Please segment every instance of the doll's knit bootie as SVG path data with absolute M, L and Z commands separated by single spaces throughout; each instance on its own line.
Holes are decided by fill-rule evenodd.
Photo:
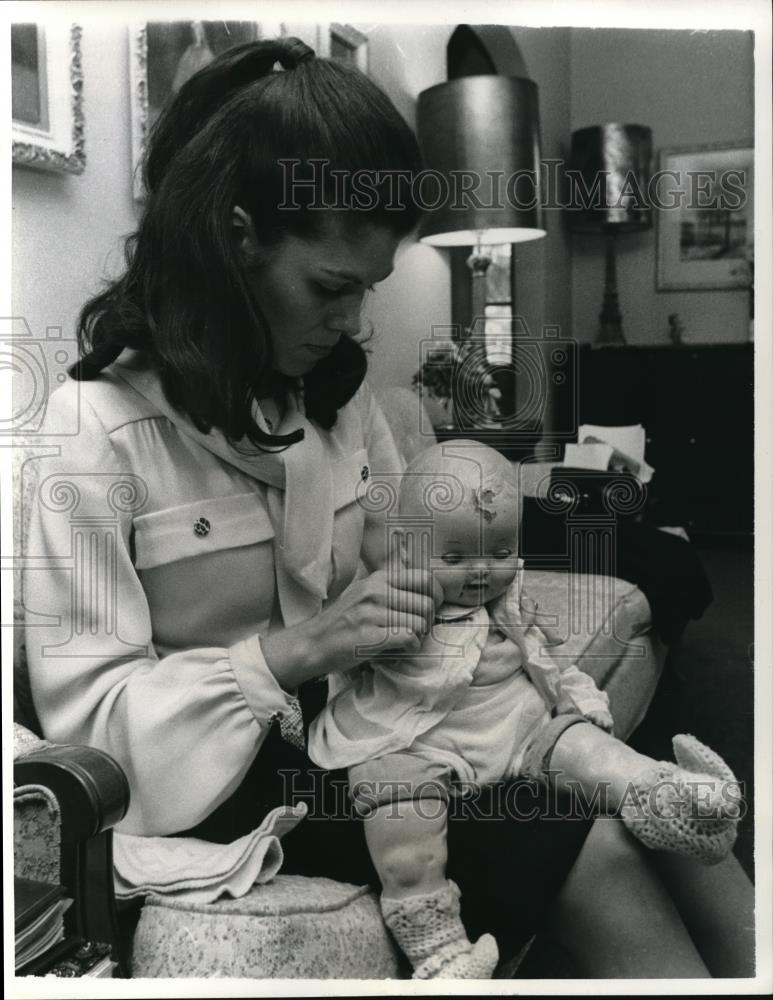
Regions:
M 432 893 L 397 898 L 381 897 L 381 908 L 385 923 L 414 968 L 413 979 L 482 979 L 491 978 L 498 961 L 498 947 L 492 935 L 482 935 L 474 945 L 470 943 L 460 917 L 459 889 L 450 879 L 445 886 Z
M 740 788 L 733 773 L 721 757 L 692 736 L 683 734 L 672 739 L 676 763 L 658 762 L 641 772 L 632 782 L 635 800 L 630 797 L 620 810 L 624 825 L 649 848 L 691 856 L 706 864 L 717 864 L 728 854 L 736 838 L 741 802 Z

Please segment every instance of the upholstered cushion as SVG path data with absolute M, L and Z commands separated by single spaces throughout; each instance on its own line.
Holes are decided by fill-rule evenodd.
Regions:
M 624 739 L 628 738 L 644 716 L 659 680 L 665 658 L 663 645 L 651 632 L 651 610 L 642 592 L 634 585 L 620 579 L 594 575 L 541 571 L 525 571 L 524 592 L 537 602 L 539 620 L 556 631 L 564 641 L 550 650 L 555 659 L 572 662 L 589 674 L 608 695 L 615 724 L 615 734 Z
M 154 896 L 147 899 L 133 940 L 132 977 L 339 978 L 394 978 L 400 975 L 400 962 L 381 918 L 376 895 L 367 888 L 325 879 L 279 875 L 271 883 L 254 887 L 246 896 L 198 906 Z
M 60 881 L 61 818 L 57 800 L 49 789 L 36 785 L 26 785 L 14 788 L 14 874 L 19 877 L 56 884 Z

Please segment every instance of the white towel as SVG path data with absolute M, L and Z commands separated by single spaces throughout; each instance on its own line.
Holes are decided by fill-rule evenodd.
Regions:
M 113 840 L 116 895 L 123 899 L 151 894 L 177 898 L 200 904 L 212 902 L 225 895 L 237 898 L 246 894 L 253 885 L 270 881 L 281 868 L 283 857 L 280 839 L 303 819 L 308 809 L 304 803 L 293 806 L 281 806 L 271 811 L 256 830 L 228 844 L 218 844 L 191 837 L 145 837 L 116 833 Z

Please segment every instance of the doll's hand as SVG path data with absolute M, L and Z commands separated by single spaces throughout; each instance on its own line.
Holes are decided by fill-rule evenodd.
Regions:
M 602 710 L 592 710 L 583 713 L 584 717 L 589 721 L 611 735 L 613 734 L 614 720 L 609 712 Z

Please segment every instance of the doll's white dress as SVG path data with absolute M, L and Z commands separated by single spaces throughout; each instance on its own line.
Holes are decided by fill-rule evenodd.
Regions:
M 590 677 L 570 662 L 553 659 L 546 651 L 547 639 L 537 626 L 524 625 L 519 605 L 523 574 L 522 563 L 509 590 L 488 606 L 474 608 L 444 605 L 419 654 L 396 661 L 378 661 L 351 671 L 310 728 L 308 754 L 317 765 L 331 769 L 349 767 L 396 752 L 409 752 L 449 766 L 457 781 L 477 785 L 519 776 L 524 750 L 534 732 L 549 722 L 553 714 L 600 712 L 609 716 L 609 700 Z

